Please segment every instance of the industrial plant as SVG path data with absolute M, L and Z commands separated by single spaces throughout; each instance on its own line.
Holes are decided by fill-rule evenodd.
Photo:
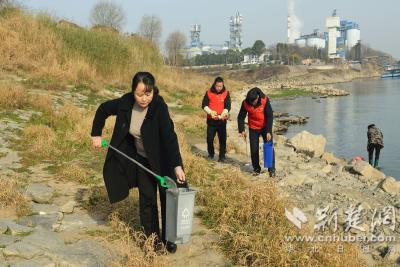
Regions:
M 361 41 L 361 33 L 359 25 L 355 21 L 341 19 L 337 14 L 336 10 L 334 10 L 331 16 L 326 18 L 326 24 L 327 32 L 321 33 L 316 28 L 313 33 L 304 35 L 298 36 L 298 30 L 293 22 L 298 17 L 293 17 L 293 14 L 288 16 L 288 44 L 294 44 L 300 47 L 314 47 L 319 49 L 323 49 L 327 48 L 328 58 L 333 59 L 346 59 L 346 53 L 358 45 Z
M 315 62 L 321 62 L 324 58 L 336 61 L 341 61 L 347 59 L 353 61 L 361 61 L 361 33 L 359 25 L 354 21 L 340 18 L 335 9 L 331 16 L 327 17 L 325 21 L 326 30 L 322 31 L 315 29 L 312 33 L 306 34 L 301 34 L 302 22 L 296 15 L 294 9 L 294 1 L 290 1 L 289 5 L 287 21 L 287 36 L 286 51 L 292 51 L 292 54 L 284 60 L 282 54 L 277 56 L 278 60 L 274 56 L 270 50 L 266 51 L 261 55 L 250 53 L 242 53 L 242 60 L 241 64 L 256 64 L 273 62 L 281 62 L 278 64 L 289 64 L 295 62 L 293 48 L 314 48 L 319 50 L 313 55 L 318 55 Z M 238 12 L 229 18 L 229 39 L 223 44 L 204 44 L 201 40 L 201 34 L 202 28 L 200 24 L 195 24 L 190 27 L 190 45 L 183 50 L 183 55 L 186 60 L 190 60 L 202 55 L 226 55 L 228 50 L 233 50 L 240 53 L 243 49 L 243 16 Z M 306 56 L 303 60 L 313 60 Z
M 184 53 L 186 59 L 190 59 L 196 57 L 197 55 L 218 54 L 224 54 L 228 49 L 232 49 L 240 51 L 242 50 L 243 40 L 243 33 L 242 29 L 243 21 L 243 17 L 238 11 L 235 15 L 230 17 L 229 24 L 229 41 L 226 41 L 223 45 L 207 44 L 203 44 L 200 39 L 201 33 L 201 25 L 197 24 L 192 25 L 190 31 L 190 46 L 185 49 Z

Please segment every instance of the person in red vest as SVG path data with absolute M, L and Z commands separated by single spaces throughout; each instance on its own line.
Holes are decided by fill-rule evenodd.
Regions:
M 219 152 L 219 162 L 224 162 L 225 161 L 227 133 L 226 129 L 227 121 L 229 117 L 229 112 L 231 108 L 231 102 L 229 93 L 226 89 L 224 85 L 224 81 L 222 77 L 217 77 L 209 90 L 205 94 L 202 103 L 202 108 L 207 114 L 207 142 L 208 158 L 213 160 L 214 156 L 214 146 L 213 142 L 216 134 L 218 134 L 219 144 L 220 149 Z
M 256 87 L 249 90 L 245 99 L 242 103 L 241 108 L 237 117 L 239 134 L 241 137 L 246 138 L 245 124 L 244 121 L 248 113 L 249 136 L 252 166 L 254 170 L 253 175 L 259 175 L 261 172 L 261 168 L 259 162 L 259 137 L 262 136 L 264 142 L 272 140 L 273 111 L 268 98 L 260 89 Z M 275 152 L 273 152 L 273 167 L 268 169 L 270 177 L 275 177 Z

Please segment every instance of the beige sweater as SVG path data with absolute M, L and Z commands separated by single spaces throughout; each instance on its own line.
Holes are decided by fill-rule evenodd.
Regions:
M 138 153 L 139 154 L 144 157 L 147 157 L 143 144 L 140 130 L 144 120 L 147 113 L 148 107 L 144 108 L 141 107 L 135 102 L 134 106 L 133 106 L 131 119 L 129 133 L 134 137 L 135 143 L 136 148 Z

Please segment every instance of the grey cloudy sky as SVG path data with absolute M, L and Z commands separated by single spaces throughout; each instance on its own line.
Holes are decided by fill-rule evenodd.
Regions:
M 243 29 L 244 33 L 244 46 L 251 46 L 255 40 L 262 39 L 267 45 L 286 41 L 287 29 L 288 0 L 204 0 L 200 1 L 182 0 L 117 0 L 113 1 L 123 6 L 127 16 L 127 22 L 123 29 L 127 32 L 136 32 L 142 16 L 153 14 L 157 15 L 161 18 L 163 25 L 163 39 L 172 31 L 179 30 L 189 36 L 190 24 L 201 24 L 202 28 L 201 37 L 202 43 L 213 44 L 222 44 L 229 39 L 229 17 L 239 11 L 244 17 Z M 325 31 L 325 18 L 332 13 L 332 9 L 337 9 L 339 16 L 344 19 L 353 20 L 360 24 L 362 41 L 377 49 L 390 53 L 397 58 L 400 58 L 400 22 L 399 18 L 400 0 L 293 0 L 295 4 L 295 13 L 303 23 L 302 34 L 310 33 L 316 28 Z M 34 11 L 41 10 L 47 11 L 61 18 L 67 19 L 84 26 L 89 26 L 89 16 L 91 8 L 98 0 L 22 0 L 25 6 Z

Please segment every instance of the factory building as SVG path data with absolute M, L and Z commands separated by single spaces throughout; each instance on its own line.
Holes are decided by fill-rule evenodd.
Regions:
M 301 37 L 295 40 L 295 44 L 300 47 L 315 47 L 319 49 L 322 49 L 326 47 L 326 39 L 324 35 L 323 34 L 319 34 L 318 30 L 313 30 L 315 31 L 311 34 L 299 36 Z
M 201 35 L 201 25 L 197 24 L 192 25 L 190 31 L 190 46 L 186 47 L 183 52 L 184 58 L 188 59 L 192 59 L 198 55 L 217 54 L 225 54 L 228 49 L 232 49 L 242 51 L 243 37 L 242 27 L 243 21 L 243 17 L 238 11 L 235 16 L 231 16 L 229 22 L 229 41 L 227 41 L 222 45 L 203 44 L 200 37 Z
M 340 58 L 344 59 L 346 57 L 346 53 L 360 42 L 361 38 L 361 32 L 358 24 L 352 21 L 348 20 L 342 20 L 337 15 L 335 10 L 332 15 L 326 19 L 326 26 L 328 29 L 328 54 L 329 58 L 334 59 Z

